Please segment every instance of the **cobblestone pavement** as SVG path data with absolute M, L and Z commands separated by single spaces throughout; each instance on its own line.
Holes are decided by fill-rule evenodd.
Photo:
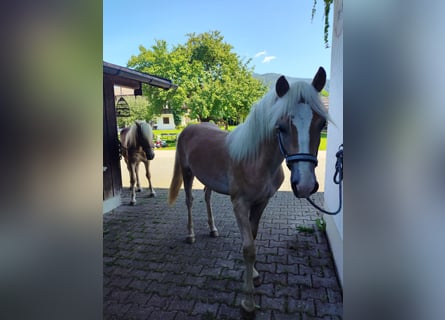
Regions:
M 213 193 L 212 202 L 219 238 L 209 237 L 203 190 L 193 190 L 195 201 L 193 206 L 196 243 L 190 245 L 185 242 L 187 217 L 184 193 L 182 189 L 176 203 L 171 208 L 167 204 L 167 189 L 156 189 L 157 198 L 148 198 L 144 192 L 137 195 L 137 204 L 133 207 L 128 205 L 130 198 L 128 190 L 123 192 L 123 205 L 104 215 L 103 237 L 104 271 L 104 319 L 157 319 L 168 320 L 191 319 L 240 319 L 239 301 L 243 296 L 241 291 L 244 273 L 240 235 L 233 213 L 229 197 Z M 262 217 L 256 243 L 257 249 L 257 260 L 256 267 L 262 279 L 262 285 L 256 289 L 256 301 L 260 308 L 256 313 L 256 319 L 278 320 L 283 319 L 342 319 L 342 291 L 337 278 L 326 235 L 315 226 L 317 216 L 306 200 L 296 199 L 291 192 L 280 191 L 271 200 Z M 320 204 L 322 193 L 316 193 L 315 197 Z

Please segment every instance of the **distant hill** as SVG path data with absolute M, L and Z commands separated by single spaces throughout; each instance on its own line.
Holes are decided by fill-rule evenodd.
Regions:
M 281 75 L 282 74 L 275 73 L 271 73 L 261 74 L 253 73 L 253 77 L 259 80 L 264 84 L 269 87 L 272 86 Z M 305 78 L 298 78 L 290 77 L 286 76 L 286 78 L 289 82 L 300 81 L 304 81 L 310 83 L 311 83 L 313 79 Z M 329 92 L 329 88 L 330 80 L 328 79 L 324 89 Z

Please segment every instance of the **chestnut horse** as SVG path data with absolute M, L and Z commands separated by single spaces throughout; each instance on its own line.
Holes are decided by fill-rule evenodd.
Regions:
M 130 177 L 130 182 L 131 198 L 130 205 L 136 205 L 136 194 L 135 181 L 137 186 L 137 191 L 142 191 L 140 184 L 138 171 L 140 162 L 143 162 L 144 164 L 149 185 L 149 197 L 155 197 L 155 192 L 152 187 L 151 180 L 151 176 L 149 170 L 149 160 L 154 159 L 154 151 L 153 134 L 151 126 L 144 121 L 136 120 L 132 126 L 122 129 L 120 136 L 122 154 L 127 165 Z
M 246 268 L 245 287 L 246 298 L 241 301 L 242 311 L 248 314 L 254 313 L 256 307 L 254 299 L 254 282 L 259 285 L 259 277 L 254 265 L 256 257 L 255 239 L 257 235 L 260 218 L 269 200 L 280 187 L 284 179 L 282 164 L 284 159 L 291 173 L 290 181 L 294 195 L 299 198 L 305 198 L 317 191 L 318 185 L 314 170 L 318 162 L 317 157 L 321 131 L 329 117 L 320 99 L 319 93 L 326 83 L 326 71 L 320 67 L 311 84 L 302 81 L 289 84 L 284 76 L 280 77 L 273 88 L 258 102 L 252 108 L 245 122 L 239 125 L 230 133 L 220 130 L 217 126 L 207 123 L 192 125 L 184 129 L 178 138 L 173 175 L 169 192 L 169 205 L 173 204 L 183 181 L 188 212 L 188 234 L 187 241 L 192 244 L 195 240 L 192 217 L 192 185 L 195 175 L 205 186 L 205 197 L 211 236 L 217 236 L 218 232 L 215 226 L 210 205 L 211 190 L 223 194 L 230 195 L 236 220 L 241 234 L 243 254 Z

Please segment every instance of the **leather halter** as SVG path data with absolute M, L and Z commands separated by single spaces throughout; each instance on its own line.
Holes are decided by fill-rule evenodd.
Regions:
M 314 163 L 315 167 L 318 165 L 318 161 L 317 157 L 309 153 L 299 153 L 291 154 L 289 155 L 284 147 L 282 140 L 280 131 L 278 129 L 277 132 L 277 136 L 280 150 L 286 161 L 286 164 L 289 166 L 290 163 L 294 162 L 303 161 L 310 162 Z

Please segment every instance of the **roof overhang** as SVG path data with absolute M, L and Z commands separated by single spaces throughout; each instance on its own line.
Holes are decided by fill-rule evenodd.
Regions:
M 115 84 L 137 89 L 136 88 L 140 88 L 140 83 L 144 83 L 167 90 L 170 89 L 176 89 L 178 86 L 172 83 L 171 80 L 152 75 L 145 73 L 140 72 L 103 61 L 103 73 L 113 79 Z

